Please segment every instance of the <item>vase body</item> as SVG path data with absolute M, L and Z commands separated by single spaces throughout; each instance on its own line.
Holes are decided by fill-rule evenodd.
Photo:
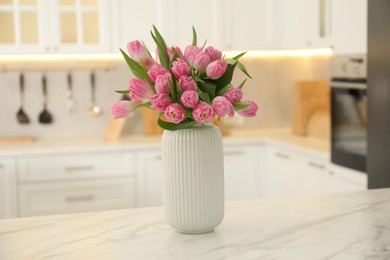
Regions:
M 219 128 L 213 125 L 201 126 L 201 125 L 186 129 L 173 131 L 164 130 L 162 141 L 162 153 L 164 169 L 164 203 L 166 222 L 179 232 L 186 233 L 204 233 L 212 231 L 217 226 L 221 223 L 224 215 L 224 184 L 223 151 L 222 137 Z

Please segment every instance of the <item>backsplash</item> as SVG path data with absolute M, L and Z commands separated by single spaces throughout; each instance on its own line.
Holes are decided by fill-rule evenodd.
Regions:
M 17 122 L 16 114 L 20 107 L 19 72 L 0 72 L 0 137 L 9 137 L 28 136 L 52 138 L 57 137 L 103 137 L 110 117 L 110 105 L 120 99 L 120 95 L 113 91 L 119 89 L 126 89 L 128 81 L 132 75 L 124 63 L 108 71 L 96 71 L 96 102 L 103 110 L 103 114 L 99 117 L 92 117 L 86 112 L 91 102 L 90 71 L 71 71 L 72 75 L 74 96 L 76 100 L 76 110 L 72 113 L 68 112 L 66 105 L 67 87 L 67 71 L 46 71 L 48 92 L 48 109 L 55 119 L 52 124 L 45 125 L 38 123 L 38 117 L 43 109 L 43 100 L 41 78 L 43 72 L 25 72 L 25 112 L 30 118 L 31 123 L 27 125 L 22 125 Z M 259 110 L 257 118 L 245 119 L 244 123 L 236 128 L 273 127 L 285 127 L 290 125 L 293 87 L 296 81 L 301 80 L 329 79 L 330 75 L 329 67 L 330 63 L 330 57 L 326 56 L 316 57 L 274 57 L 242 58 L 243 62 L 254 79 L 246 82 L 245 99 L 255 100 L 259 105 Z M 136 114 L 129 122 L 129 133 L 142 133 L 142 125 L 140 113 Z M 237 70 L 234 83 L 239 84 L 246 76 Z

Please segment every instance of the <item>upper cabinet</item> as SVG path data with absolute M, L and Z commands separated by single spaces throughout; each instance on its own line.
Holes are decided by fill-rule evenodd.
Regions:
M 284 49 L 295 48 L 314 48 L 330 46 L 334 49 L 334 54 L 359 54 L 366 53 L 367 31 L 367 0 L 279 0 L 279 6 L 280 26 L 278 31 L 279 37 L 279 47 Z
M 0 24 L 2 24 L 0 36 L 0 53 L 82 53 L 105 52 L 109 52 L 108 21 L 108 0 L 5 0 L 0 0 Z
M 250 50 L 271 49 L 275 49 L 276 42 L 275 35 L 277 23 L 276 16 L 276 1 L 272 0 L 243 0 L 239 1 L 233 0 L 224 0 L 220 6 L 222 19 L 221 28 L 222 35 L 221 49 L 226 50 Z

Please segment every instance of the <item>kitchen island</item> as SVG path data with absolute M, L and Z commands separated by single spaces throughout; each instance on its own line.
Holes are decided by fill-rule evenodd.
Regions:
M 352 259 L 390 259 L 390 189 L 380 189 L 367 191 L 342 193 L 327 195 L 252 200 L 228 202 L 225 208 L 225 218 L 221 225 L 213 232 L 200 235 L 189 235 L 177 233 L 165 223 L 163 209 L 158 207 L 47 216 L 0 220 L 0 260 L 71 259 L 191 259 Z

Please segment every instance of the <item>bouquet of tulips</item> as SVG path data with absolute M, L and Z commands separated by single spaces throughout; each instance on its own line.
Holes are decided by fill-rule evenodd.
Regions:
M 255 116 L 258 108 L 254 101 L 242 100 L 243 96 L 242 88 L 247 80 L 245 79 L 237 88 L 230 83 L 236 66 L 251 78 L 244 66 L 239 60 L 246 52 L 240 54 L 230 59 L 225 59 L 220 51 L 210 46 L 206 48 L 197 46 L 197 35 L 194 27 L 192 45 L 187 46 L 183 54 L 179 47 L 168 47 L 158 30 L 153 26 L 152 36 L 157 46 L 156 61 L 152 57 L 146 46 L 139 41 L 129 42 L 127 46 L 130 56 L 122 50 L 121 51 L 130 69 L 136 78 L 130 80 L 128 90 L 121 90 L 116 92 L 130 95 L 130 101 L 122 100 L 112 106 L 111 110 L 114 118 L 128 118 L 137 107 L 145 107 L 159 112 L 158 123 L 160 127 L 169 130 L 177 130 L 191 127 L 197 124 L 206 124 L 213 120 L 214 116 L 222 117 L 226 116 L 233 117 L 236 110 L 241 116 L 250 117 Z

